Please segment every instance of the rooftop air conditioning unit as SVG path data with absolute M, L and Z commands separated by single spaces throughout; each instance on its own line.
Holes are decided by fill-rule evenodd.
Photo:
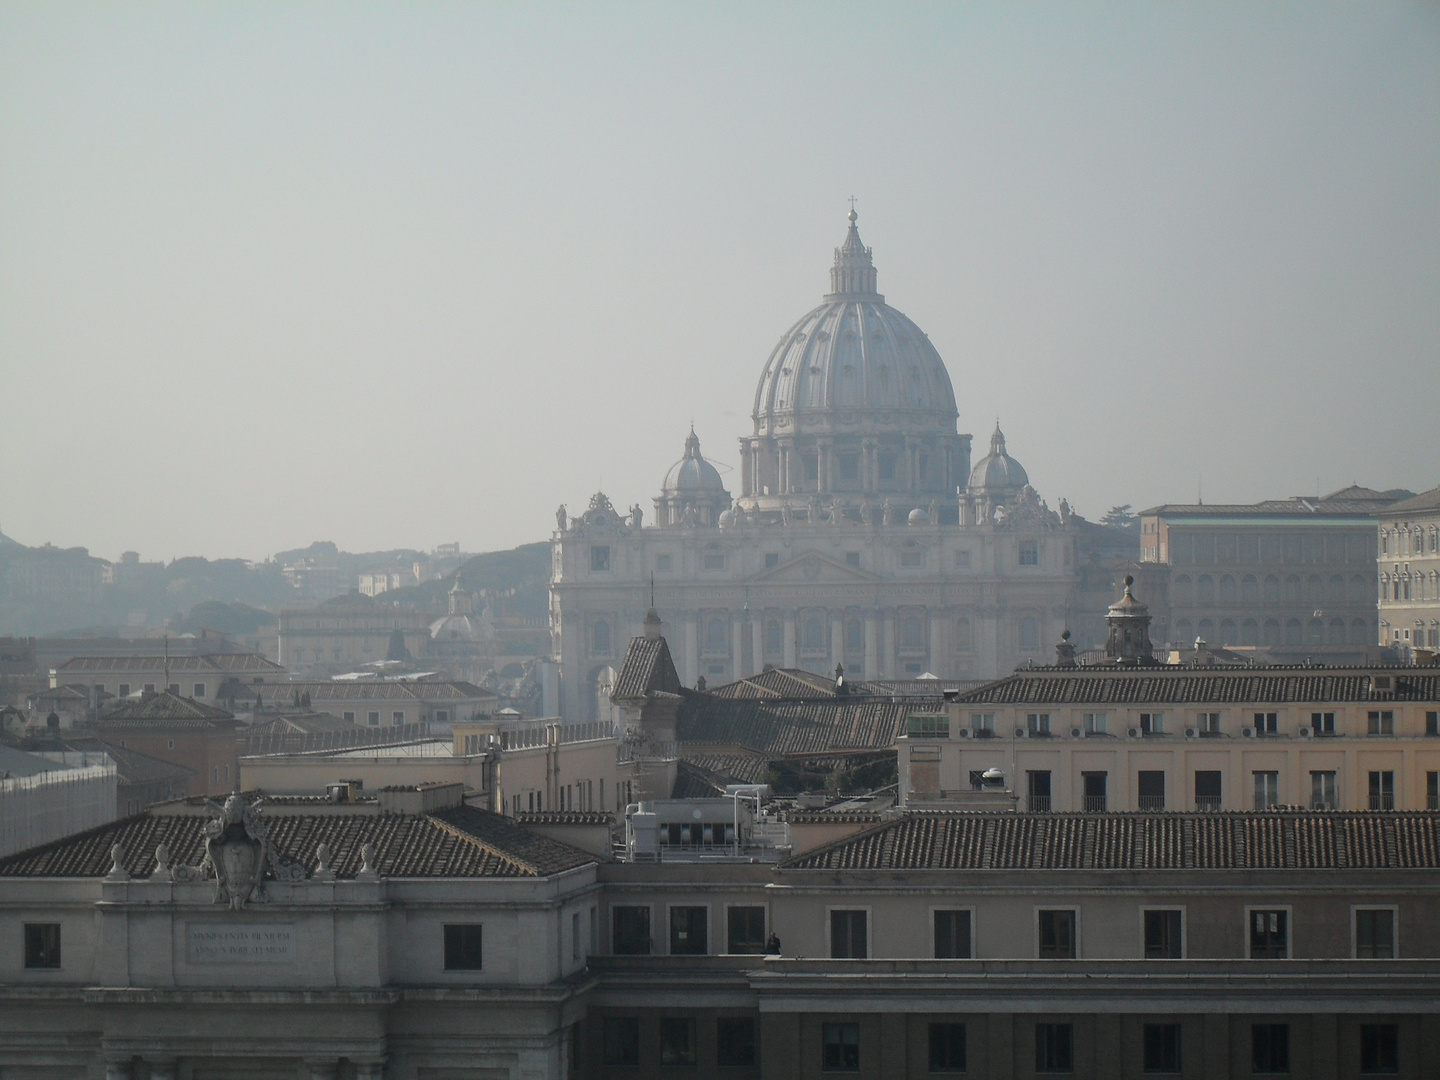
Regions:
M 1141 732 L 1139 728 L 1133 728 L 1128 729 L 1128 736 L 1131 738 L 1138 738 L 1141 736 Z
M 970 730 L 967 728 L 960 728 L 958 732 L 958 738 L 969 738 L 971 734 Z
M 1017 727 L 1015 730 L 1015 738 L 1020 739 L 1026 737 L 1026 730 L 1022 727 Z
M 1198 734 L 1197 730 L 1194 728 L 1188 727 L 1184 729 L 1184 734 L 1185 738 L 1190 739 L 1196 738 Z
M 1082 736 L 1082 732 L 1080 728 L 1075 727 L 1070 729 L 1070 734 L 1072 738 L 1079 738 Z
M 1248 727 L 1242 727 L 1242 736 L 1246 738 L 1253 738 L 1255 735 L 1255 728 L 1246 726 Z
M 1298 728 L 1299 736 L 1303 738 L 1311 737 L 1313 733 L 1311 728 L 1307 726 L 1302 726 Z

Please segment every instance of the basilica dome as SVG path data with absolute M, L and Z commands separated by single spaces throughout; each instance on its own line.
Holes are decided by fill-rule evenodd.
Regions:
M 711 494 L 724 493 L 724 483 L 717 469 L 701 455 L 698 436 L 692 428 L 686 440 L 684 456 L 667 472 L 662 485 L 662 491 L 664 495 Z
M 832 291 L 818 305 L 785 331 L 766 363 L 757 388 L 753 415 L 756 435 L 847 430 L 887 423 L 915 430 L 954 432 L 958 414 L 950 377 L 942 359 L 923 331 L 905 315 L 886 304 L 877 290 L 877 274 L 870 249 L 862 245 L 853 209 L 845 242 L 836 252 L 831 272 Z
M 830 289 L 820 304 L 787 329 L 765 363 L 753 401 L 753 433 L 742 437 L 741 486 L 745 509 L 773 516 L 804 505 L 806 520 L 817 520 L 807 503 L 811 495 L 826 496 L 841 506 L 841 517 L 858 519 L 888 499 L 901 512 L 937 500 L 940 522 L 958 522 L 955 494 L 970 472 L 970 435 L 958 434 L 956 398 L 946 366 L 924 332 L 880 295 L 871 250 L 862 243 L 852 208 L 845 242 L 834 251 Z
M 1020 463 L 1008 455 L 1003 434 L 997 422 L 990 444 L 990 452 L 976 464 L 970 476 L 968 488 L 973 491 L 1018 491 L 1029 483 L 1028 475 Z

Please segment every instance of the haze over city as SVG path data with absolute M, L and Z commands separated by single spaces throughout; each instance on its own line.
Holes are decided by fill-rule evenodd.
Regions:
M 1432 439 L 1440 322 L 1440 16 L 1433 5 L 407 6 L 13 4 L 0 9 L 0 375 L 9 409 L 0 466 L 0 528 L 25 544 L 85 545 L 98 555 L 258 557 L 324 537 L 351 551 L 455 541 L 475 552 L 544 538 L 561 501 L 576 509 L 600 487 L 619 505 L 648 504 L 693 422 L 708 459 L 735 469 L 761 367 L 781 332 L 819 299 L 852 195 L 887 301 L 922 325 L 950 369 L 964 431 L 982 448 L 997 418 L 1040 490 L 1095 520 L 1112 504 L 1281 497 L 1348 486 L 1430 488 L 1439 462 Z

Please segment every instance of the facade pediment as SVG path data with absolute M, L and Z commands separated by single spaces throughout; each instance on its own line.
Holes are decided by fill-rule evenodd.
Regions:
M 842 584 L 874 582 L 880 580 L 877 576 L 817 552 L 808 551 L 754 575 L 749 581 L 755 583 L 778 584 Z

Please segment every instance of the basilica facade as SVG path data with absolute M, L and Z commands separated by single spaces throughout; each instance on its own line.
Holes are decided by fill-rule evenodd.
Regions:
M 986 454 L 972 465 L 970 435 L 959 432 L 956 397 L 946 366 L 924 332 L 880 295 L 871 250 L 862 245 L 853 209 L 845 241 L 835 252 L 830 293 L 782 335 L 762 370 L 753 403 L 753 430 L 740 438 L 740 493 L 732 496 L 691 430 L 682 457 L 665 476 L 651 522 L 638 504 L 623 514 L 600 492 L 578 516 L 560 508 L 552 540 L 551 625 L 565 715 L 588 719 L 611 686 L 625 643 L 638 632 L 651 602 L 662 615 L 680 677 L 688 685 L 725 682 L 775 666 L 831 673 L 837 668 L 863 679 L 994 678 L 1045 654 L 1075 613 L 1077 583 L 1076 522 L 1064 501 L 1052 511 L 1031 486 L 1026 471 L 1009 453 L 997 423 Z

